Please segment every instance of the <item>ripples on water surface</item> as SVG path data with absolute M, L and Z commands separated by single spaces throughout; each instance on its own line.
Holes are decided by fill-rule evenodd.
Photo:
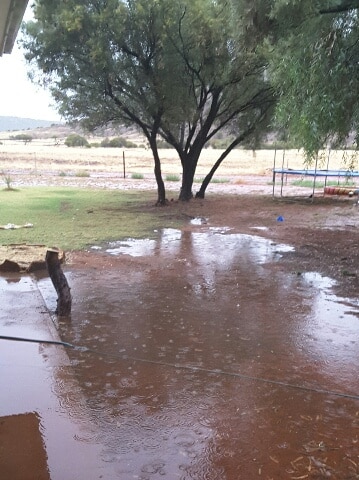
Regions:
M 86 409 L 95 427 L 96 441 L 103 445 L 103 457 L 114 464 L 118 477 L 147 479 L 168 478 L 198 479 L 307 478 L 318 470 L 321 477 L 344 478 L 356 469 L 359 425 L 358 399 L 318 393 L 323 390 L 359 395 L 357 376 L 359 325 L 357 300 L 336 298 L 331 292 L 332 281 L 315 273 L 289 274 L 277 264 L 292 247 L 275 244 L 258 236 L 233 234 L 225 229 L 208 229 L 204 232 L 190 232 L 168 229 L 158 232 L 158 239 L 112 243 L 106 250 L 108 255 L 157 256 L 161 259 L 161 268 L 147 266 L 123 273 L 120 268 L 102 272 L 74 270 L 67 273 L 74 297 L 72 323 L 61 323 L 61 333 L 64 340 L 91 348 L 88 352 L 70 352 L 75 371 L 86 400 Z M 39 282 L 45 296 L 50 297 L 48 280 Z

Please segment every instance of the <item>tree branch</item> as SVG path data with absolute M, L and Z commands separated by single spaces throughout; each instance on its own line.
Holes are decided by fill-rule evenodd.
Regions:
M 334 7 L 319 10 L 319 14 L 330 14 L 347 12 L 354 9 L 359 9 L 359 1 L 357 0 L 353 0 L 348 2 L 343 2 L 343 3 Z

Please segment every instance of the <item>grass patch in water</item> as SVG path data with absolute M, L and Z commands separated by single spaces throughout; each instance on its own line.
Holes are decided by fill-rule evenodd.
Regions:
M 167 209 L 154 208 L 155 198 L 154 192 L 145 192 L 93 190 L 66 188 L 49 188 L 25 188 L 15 191 L 1 190 L 0 195 L 1 208 L 0 217 L 0 225 L 12 224 L 21 225 L 28 223 L 33 224 L 33 228 L 24 228 L 12 230 L 0 230 L 0 240 L 3 245 L 15 243 L 44 244 L 48 246 L 57 246 L 65 250 L 83 249 L 87 246 L 103 242 L 128 238 L 140 238 L 152 236 L 154 229 L 159 229 L 164 223 L 174 227 L 179 226 L 179 220 L 173 219 Z

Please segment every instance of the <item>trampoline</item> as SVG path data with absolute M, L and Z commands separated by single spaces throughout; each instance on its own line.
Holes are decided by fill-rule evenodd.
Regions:
M 281 168 L 275 168 L 275 160 L 274 158 L 273 179 L 273 197 L 275 192 L 276 179 L 276 175 L 279 174 L 281 175 L 281 189 L 280 194 L 282 197 L 283 191 L 284 177 L 288 175 L 294 175 L 304 177 L 314 177 L 312 195 L 314 197 L 316 182 L 317 177 L 325 177 L 325 187 L 326 185 L 326 181 L 328 177 L 334 177 L 338 178 L 352 179 L 359 176 L 359 170 L 346 170 L 342 169 L 340 170 L 320 169 L 316 169 L 317 163 L 314 169 L 298 169 L 284 168 L 283 164 Z

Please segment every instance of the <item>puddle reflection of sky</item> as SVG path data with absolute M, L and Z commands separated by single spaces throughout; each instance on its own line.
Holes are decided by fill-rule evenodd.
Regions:
M 217 229 L 212 228 L 207 232 L 182 232 L 179 230 L 169 228 L 158 231 L 158 239 L 128 239 L 124 241 L 111 242 L 106 252 L 112 255 L 116 255 L 127 254 L 133 256 L 144 256 L 157 254 L 162 252 L 173 255 L 179 254 L 181 249 L 181 242 L 187 242 L 187 247 L 192 246 L 193 253 L 197 262 L 207 264 L 209 262 L 214 264 L 218 267 L 227 268 L 232 264 L 234 260 L 238 255 L 242 255 L 259 264 L 272 260 L 282 253 L 295 250 L 290 246 L 282 244 L 276 244 L 259 236 L 229 233 L 227 229 L 223 228 Z
M 311 314 L 308 318 L 304 328 L 306 333 L 312 340 L 311 350 L 317 355 L 323 358 L 329 358 L 334 359 L 337 363 L 348 363 L 351 359 L 355 362 L 357 361 L 359 336 L 359 299 L 347 299 L 338 297 L 332 293 L 330 289 L 335 285 L 335 281 L 328 277 L 324 277 L 315 272 L 308 272 L 301 275 L 304 280 L 315 292 L 312 305 Z

